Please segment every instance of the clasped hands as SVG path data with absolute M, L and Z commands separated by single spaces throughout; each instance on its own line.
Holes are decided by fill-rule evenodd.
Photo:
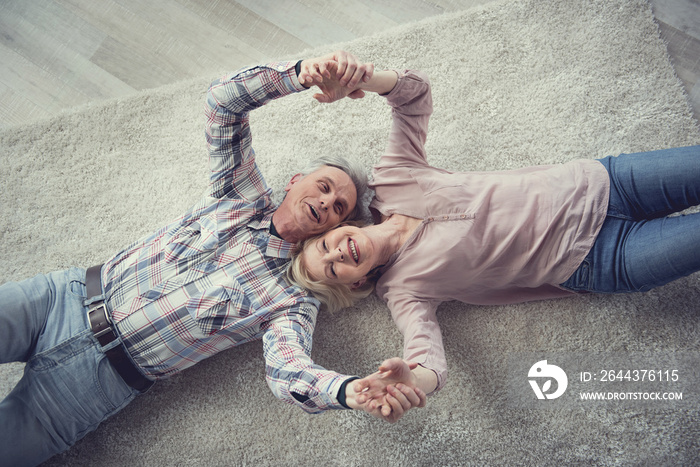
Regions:
M 374 65 L 370 63 L 362 63 L 353 55 L 344 51 L 338 51 L 319 57 L 302 61 L 301 68 L 298 78 L 300 83 L 306 87 L 317 86 L 321 92 L 313 95 L 316 100 L 322 103 L 334 102 L 345 97 L 355 99 L 364 97 L 365 93 L 359 86 L 370 81 L 374 72 Z
M 352 409 L 361 409 L 376 417 L 392 423 L 398 421 L 406 411 L 412 408 L 426 406 L 426 394 L 417 385 L 417 380 L 412 370 L 418 367 L 416 363 L 408 362 L 399 358 L 392 358 L 383 362 L 378 371 L 364 378 L 350 382 L 346 390 L 346 401 Z

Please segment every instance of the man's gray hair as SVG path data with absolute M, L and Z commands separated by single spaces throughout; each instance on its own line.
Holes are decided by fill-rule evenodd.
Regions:
M 362 201 L 367 190 L 368 180 L 366 171 L 362 165 L 355 161 L 349 160 L 341 156 L 335 155 L 325 155 L 311 161 L 302 169 L 300 173 L 305 176 L 310 174 L 325 166 L 329 166 L 337 168 L 345 172 L 351 179 L 356 188 L 357 196 L 356 206 L 349 215 L 346 220 L 356 220 L 361 218 L 364 214 L 362 206 Z

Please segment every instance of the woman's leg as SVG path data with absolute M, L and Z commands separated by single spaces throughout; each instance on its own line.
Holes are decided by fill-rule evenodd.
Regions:
M 662 217 L 700 204 L 700 145 L 690 147 L 676 148 L 633 154 L 625 154 L 615 157 L 607 157 L 599 161 L 607 168 L 610 178 L 610 199 L 608 215 L 625 219 L 638 220 Z
M 640 221 L 632 221 L 611 217 L 607 218 L 599 234 L 593 247 L 579 268 L 562 286 L 571 290 L 604 293 L 639 292 L 646 291 L 691 274 L 700 270 L 700 213 L 694 214 Z
M 700 270 L 700 214 L 666 217 L 672 214 L 700 204 L 700 145 L 604 158 L 600 161 L 608 171 L 611 183 L 608 215 L 592 249 L 579 268 L 562 286 L 574 290 L 606 293 L 644 291 L 662 285 Z

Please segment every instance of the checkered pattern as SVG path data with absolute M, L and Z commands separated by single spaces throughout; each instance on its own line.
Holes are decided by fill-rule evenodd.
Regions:
M 270 199 L 271 193 L 255 162 L 247 113 L 272 100 L 301 90 L 292 61 L 245 69 L 215 81 L 210 87 L 206 101 L 206 138 L 209 150 L 211 174 L 209 193 L 180 218 L 132 244 L 109 260 L 102 269 L 103 284 L 113 319 L 133 360 L 145 374 L 156 379 L 167 377 L 219 352 L 256 339 L 263 339 L 268 384 L 276 396 L 309 412 L 341 407 L 336 398 L 337 390 L 347 377 L 316 366 L 311 360 L 312 335 L 319 303 L 304 291 L 286 283 L 284 274 L 292 245 L 270 234 L 271 217 L 276 207 Z

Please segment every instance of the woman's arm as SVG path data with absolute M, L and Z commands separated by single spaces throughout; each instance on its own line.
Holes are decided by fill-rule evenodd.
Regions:
M 428 396 L 445 385 L 447 377 L 447 365 L 441 331 L 436 314 L 437 302 L 415 300 L 409 295 L 395 286 L 386 291 L 381 285 L 377 294 L 386 301 L 398 329 L 404 337 L 403 358 L 407 361 L 416 363 L 426 373 L 421 375 L 421 381 L 427 381 L 433 386 L 424 388 Z
M 398 74 L 392 70 L 382 70 L 384 71 L 375 72 L 370 80 L 366 82 L 361 82 L 358 87 L 364 91 L 374 92 L 381 95 L 387 94 L 393 90 L 398 80 Z

